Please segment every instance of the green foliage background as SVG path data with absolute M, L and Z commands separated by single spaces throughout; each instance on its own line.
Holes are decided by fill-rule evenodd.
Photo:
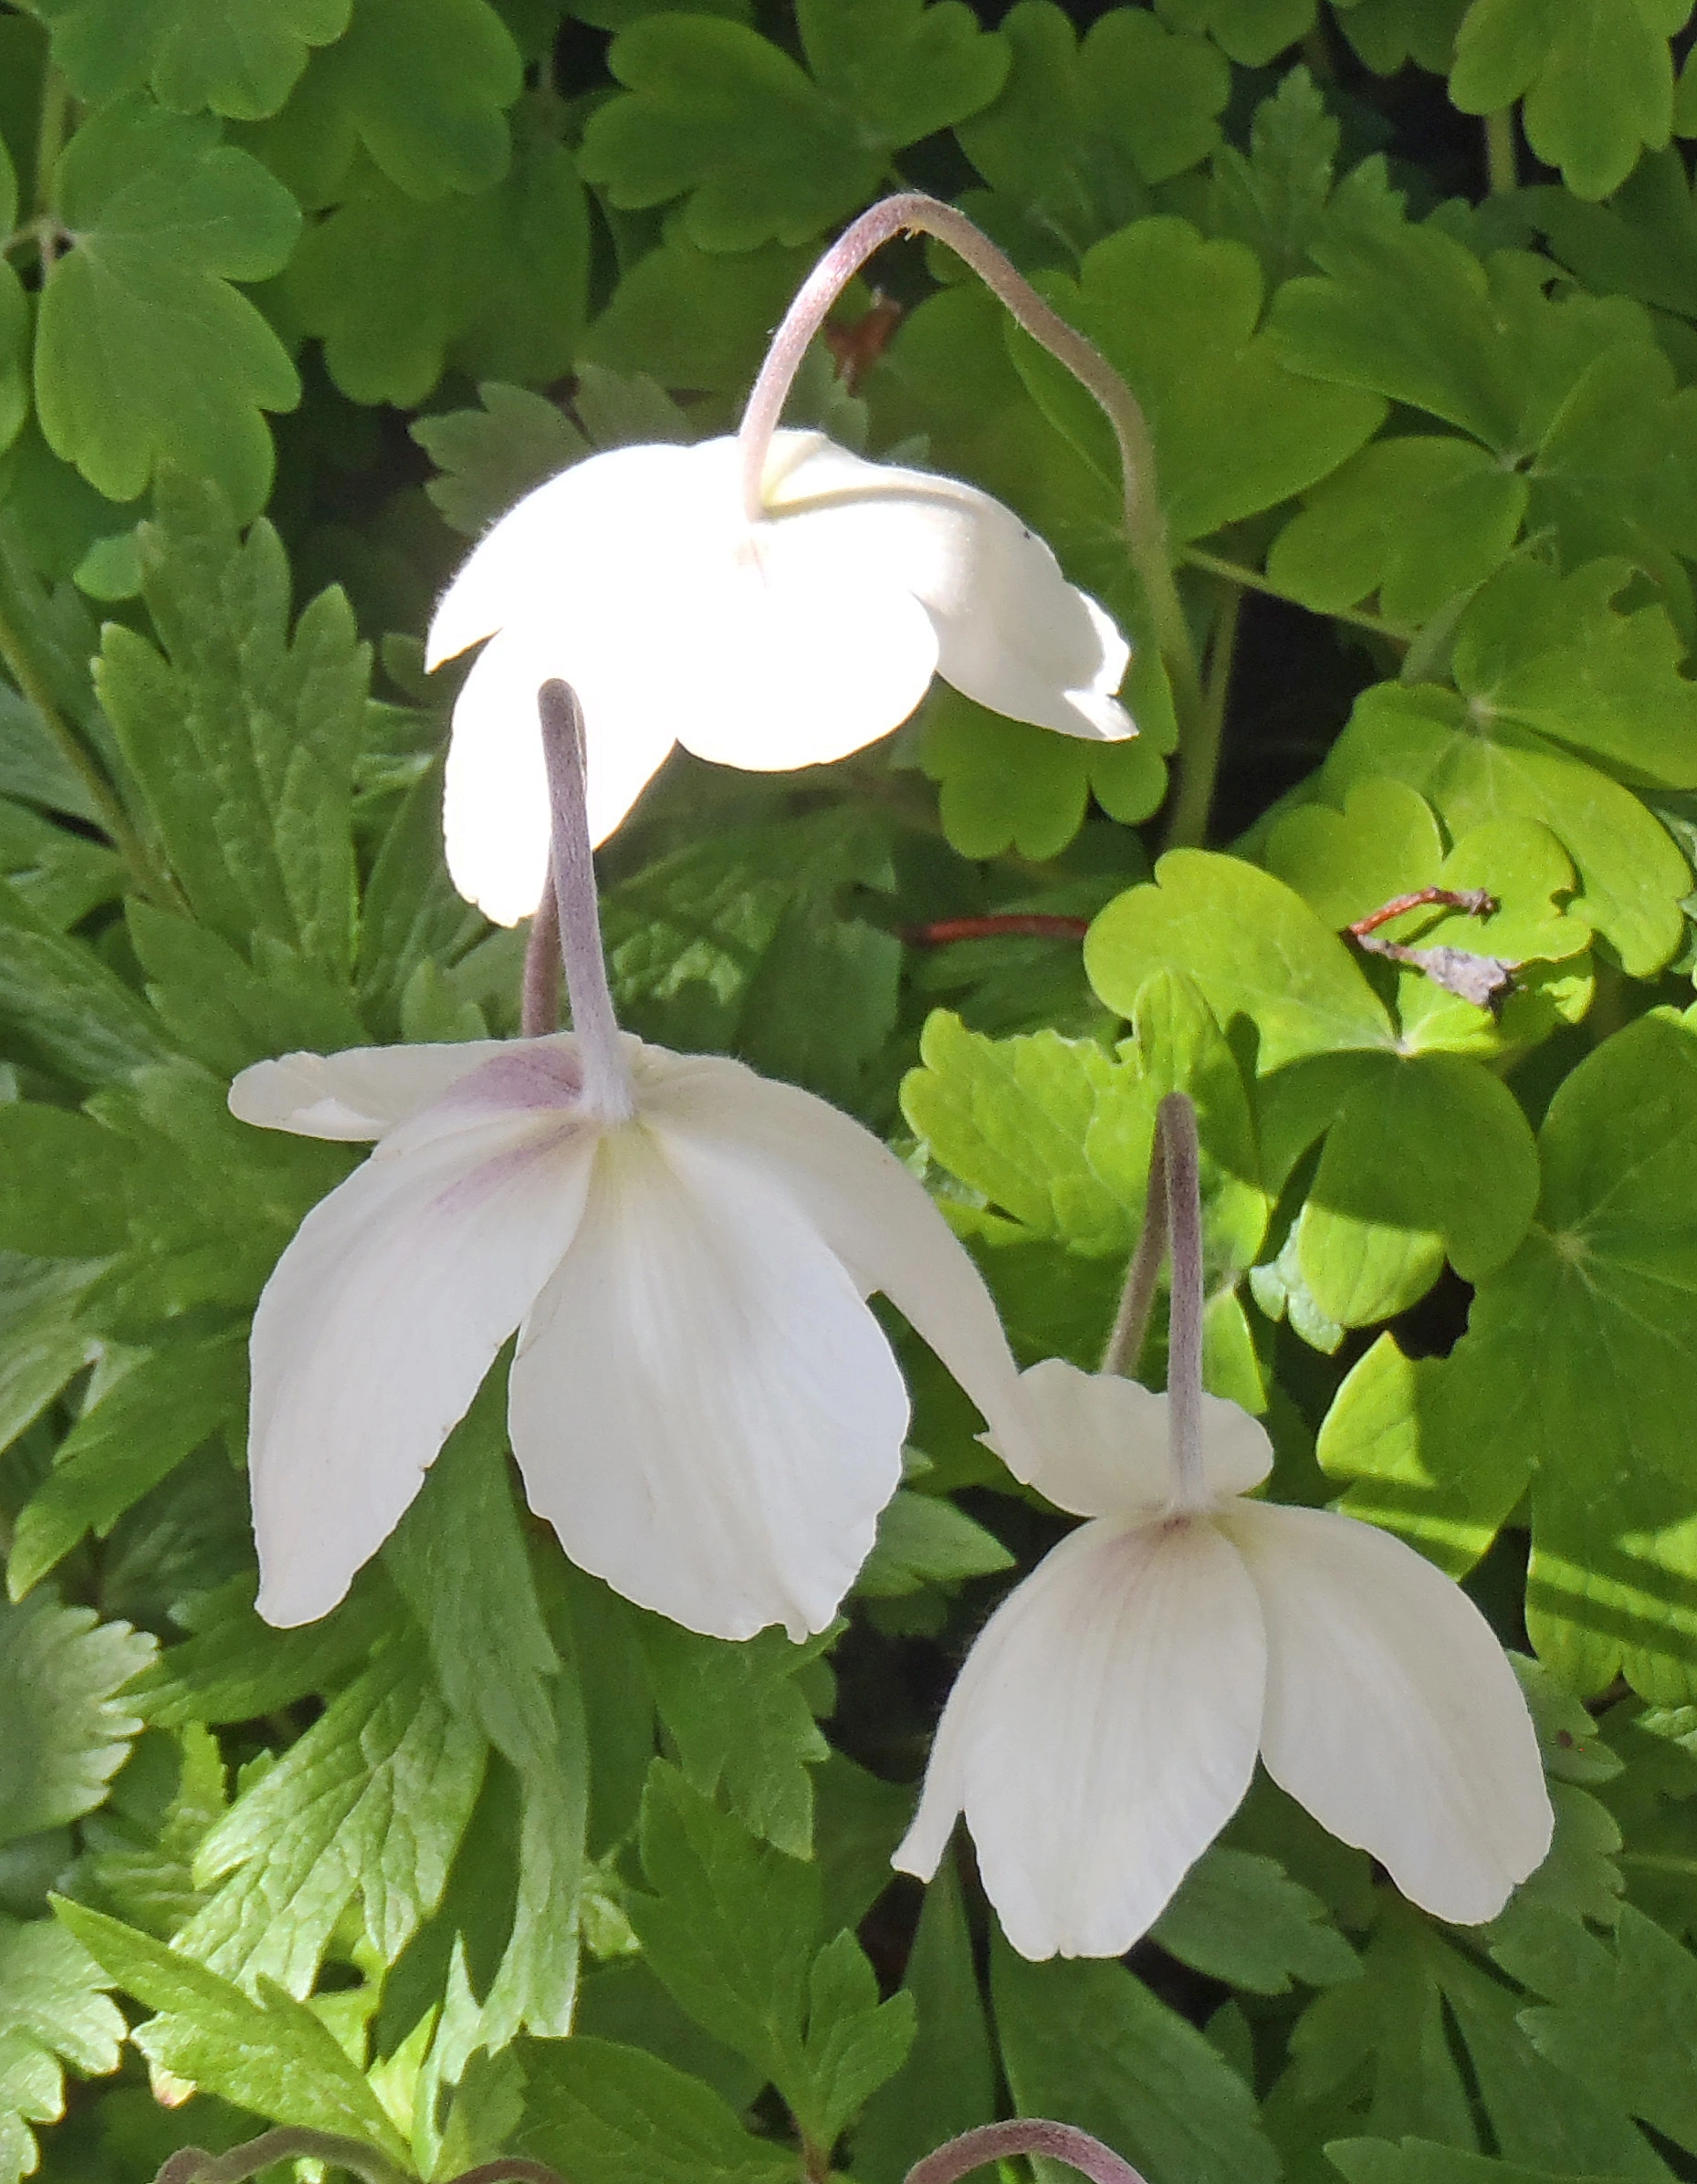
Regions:
M 33 0 L 0 8 L 0 2184 L 142 2184 L 177 2145 L 226 2146 L 276 2121 L 349 2133 L 423 2179 L 517 2150 L 583 2184 L 894 2183 L 943 2136 L 1001 2114 L 1052 2114 L 1101 2133 L 1159 2184 L 1475 2184 L 1697 2177 L 1697 237 L 1689 0 L 1166 0 L 1100 9 L 881 0 Z M 1464 1582 L 1524 1660 L 1560 1821 L 1553 1856 L 1490 1928 L 1442 1928 L 1262 1782 L 1128 1963 L 1023 1963 L 1004 1947 L 964 1861 L 921 1893 L 888 1872 L 948 1675 L 996 1596 L 1059 1530 L 973 1438 L 974 1417 L 915 1343 L 913 1460 L 842 1629 L 806 1646 L 693 1638 L 573 1573 L 516 1499 L 492 1383 L 391 1543 L 322 1624 L 278 1633 L 257 1622 L 242 1465 L 246 1319 L 278 1250 L 352 1155 L 232 1122 L 229 1074 L 282 1050 L 513 1032 L 520 937 L 490 931 L 445 882 L 437 812 L 450 676 L 422 676 L 420 633 L 464 543 L 530 484 L 595 448 L 726 430 L 781 307 L 822 236 L 898 182 L 959 202 L 1109 355 L 1145 404 L 1205 700 L 1169 795 L 1177 726 L 1153 645 L 1133 668 L 1137 744 L 1090 747 L 988 716 L 942 688 L 890 742 L 809 777 L 742 777 L 676 758 L 603 856 L 606 935 L 624 1020 L 668 1045 L 728 1050 L 844 1103 L 912 1155 L 981 1259 L 1021 1354 L 1095 1359 L 1139 1217 L 1154 1103 L 1177 1086 L 1197 1100 L 1207 1161 L 1210 1382 L 1268 1418 L 1279 1494 L 1387 1524 Z M 1095 413 L 944 254 L 903 245 L 877 265 L 901 320 L 852 384 L 812 358 L 791 412 L 858 448 L 937 463 L 1008 498 L 1133 631 L 1149 624 L 1120 539 L 1113 454 Z M 1494 913 L 1405 912 L 1384 934 L 1520 966 L 1499 1018 L 1346 937 L 1377 906 L 1433 885 L 1489 890 Z M 1036 914 L 1089 931 L 950 938 L 934 926 Z

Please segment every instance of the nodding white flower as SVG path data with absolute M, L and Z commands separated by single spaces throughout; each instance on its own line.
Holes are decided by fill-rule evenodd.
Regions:
M 238 1075 L 229 1104 L 247 1123 L 319 1137 L 377 1141 L 372 1157 L 309 1214 L 266 1285 L 253 1324 L 250 1468 L 264 1616 L 287 1626 L 324 1614 L 394 1526 L 508 1338 L 519 1333 L 508 1395 L 511 1442 L 529 1500 L 576 1562 L 633 1600 L 707 1634 L 739 1639 L 776 1621 L 797 1637 L 826 1627 L 873 1542 L 877 1515 L 898 1484 L 909 1402 L 892 1352 L 864 1299 L 882 1290 L 980 1403 L 1018 1399 L 1015 1372 L 989 1292 L 918 1182 L 871 1133 L 820 1099 L 723 1058 L 671 1054 L 618 1032 L 604 982 L 582 806 L 580 740 L 573 767 L 556 768 L 556 880 L 575 1031 L 507 1041 L 289 1055 Z
M 1519 1685 L 1491 1628 L 1461 1590 L 1411 1549 L 1378 1528 L 1336 1512 L 1243 1499 L 1270 1471 L 1273 1452 L 1262 1426 L 1233 1403 L 1200 1398 L 1201 1494 L 1179 1496 L 1168 1451 L 1168 1397 L 1052 1359 L 1021 1375 L 1030 1434 L 1021 1474 L 1061 1508 L 1086 1518 L 1000 1605 L 976 1642 L 944 1709 L 916 1820 L 894 1863 L 926 1878 L 935 1871 L 958 1813 L 966 1814 L 985 1886 L 1011 1943 L 1025 1957 L 1120 1955 L 1145 1933 L 1249 1789 L 1258 1751 L 1271 1776 L 1341 1840 L 1368 1850 L 1417 1905 L 1458 1924 L 1488 1920 L 1548 1851 L 1553 1822 L 1535 1736 Z
M 1249 1789 L 1258 1752 L 1270 1775 L 1338 1838 L 1372 1853 L 1412 1901 L 1457 1924 L 1488 1920 L 1548 1851 L 1554 1823 L 1535 1734 L 1517 1681 L 1488 1624 L 1459 1587 L 1392 1535 L 1337 1512 L 1245 1500 L 1272 1469 L 1273 1447 L 1257 1420 L 1201 1389 L 1202 1259 L 1195 1112 L 1180 1092 L 1158 1107 L 1146 1230 L 1134 1259 L 1107 1360 L 1135 1360 L 1164 1247 L 1172 1246 L 1168 1394 L 1052 1359 L 1022 1374 L 1017 1446 L 991 1421 L 1005 1461 L 1062 1509 L 1086 1518 L 1001 1604 L 974 1645 L 943 1711 L 916 1819 L 893 1863 L 928 1879 L 964 1812 L 986 1888 L 1012 1945 L 1027 1957 L 1121 1955 L 1148 1928 Z
M 591 729 L 591 839 L 610 835 L 676 741 L 705 760 L 756 770 L 781 770 L 833 762 L 894 730 L 920 704 L 934 673 L 991 710 L 1080 737 L 1114 739 L 1134 732 L 1116 697 L 1129 648 L 1099 605 L 1066 582 L 1050 549 L 995 498 L 947 476 L 862 460 L 812 431 L 775 434 L 761 475 L 760 514 L 748 515 L 739 442 L 631 446 L 590 457 L 536 489 L 498 522 L 474 550 L 441 601 L 428 636 L 432 667 L 487 638 L 456 704 L 444 799 L 447 861 L 456 887 L 497 922 L 511 925 L 534 910 L 548 872 L 548 798 L 533 702 L 539 683 L 561 676 L 579 692 Z

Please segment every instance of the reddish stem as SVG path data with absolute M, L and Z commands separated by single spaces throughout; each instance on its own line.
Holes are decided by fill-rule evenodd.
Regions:
M 948 919 L 897 928 L 899 937 L 914 946 L 933 946 L 955 942 L 1000 937 L 1036 937 L 1083 940 L 1091 922 L 1084 917 L 1042 914 L 1005 914 Z
M 1429 886 L 1398 897 L 1353 923 L 1346 929 L 1359 941 L 1388 922 L 1410 910 L 1430 905 L 1440 905 L 1463 911 L 1472 915 L 1482 917 L 1492 915 L 1498 906 L 1494 898 L 1484 889 L 1457 890 Z

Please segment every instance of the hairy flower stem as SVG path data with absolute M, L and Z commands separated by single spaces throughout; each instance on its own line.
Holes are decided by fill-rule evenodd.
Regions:
M 1109 2147 L 1079 2127 L 1043 2119 L 1021 2119 L 984 2126 L 961 2134 L 917 2163 L 908 2172 L 905 2184 L 951 2184 L 981 2166 L 1021 2156 L 1044 2157 L 1064 2162 L 1098 2184 L 1145 2184 L 1141 2175 Z
M 582 1075 L 582 1111 L 609 1124 L 626 1121 L 635 1111 L 635 1100 L 609 989 L 599 920 L 595 876 L 586 804 L 586 748 L 582 712 L 574 690 L 563 681 L 552 678 L 539 685 L 538 705 L 551 810 L 551 864 L 558 939 Z M 530 964 L 526 962 L 526 1005 L 530 1003 Z
M 559 1028 L 561 962 L 559 926 L 551 865 L 541 900 L 531 920 L 523 965 L 520 1008 L 520 1034 L 527 1038 L 544 1036 Z
M 958 209 L 921 193 L 904 192 L 882 200 L 855 220 L 823 255 L 801 287 L 774 336 L 748 402 L 739 431 L 746 513 L 754 521 L 764 513 L 762 485 L 770 442 L 801 359 L 842 290 L 878 248 L 899 235 L 923 231 L 945 244 L 977 273 L 1023 329 L 1069 370 L 1103 409 L 1116 434 L 1121 465 L 1125 540 L 1152 618 L 1158 649 L 1171 678 L 1180 725 L 1187 728 L 1201 711 L 1200 678 L 1191 638 L 1177 590 L 1164 517 L 1157 495 L 1154 444 L 1141 404 L 1098 349 L 1050 307 L 1000 249 Z
M 1158 1133 L 1163 1154 L 1171 1251 L 1170 1303 L 1168 1379 L 1168 1416 L 1176 1508 L 1189 1512 L 1206 1507 L 1210 1500 L 1203 1468 L 1201 1417 L 1204 1287 L 1200 1210 L 1199 1146 L 1194 1106 L 1187 1095 L 1175 1092 L 1163 1098 L 1158 1110 Z
M 278 2127 L 218 2156 L 193 2147 L 173 2152 L 158 2172 L 153 2184 L 246 2184 L 267 2168 L 286 2160 L 314 2159 L 348 2171 L 366 2184 L 407 2184 L 407 2174 L 360 2141 L 306 2127 Z M 520 2158 L 500 2158 L 462 2173 L 451 2184 L 564 2184 L 556 2172 L 539 2163 Z
M 1170 1245 L 1171 1260 L 1168 1390 L 1175 1510 L 1192 1512 L 1210 1501 L 1203 1470 L 1201 1428 L 1201 1357 L 1204 1296 L 1198 1142 L 1194 1105 L 1186 1094 L 1175 1092 L 1163 1098 L 1157 1111 L 1144 1224 L 1127 1274 L 1100 1370 L 1106 1374 L 1131 1372 L 1140 1353 L 1160 1267 Z
M 1158 1123 L 1152 1146 L 1143 1227 L 1126 1276 L 1116 1318 L 1100 1365 L 1101 1373 L 1124 1375 L 1134 1372 L 1143 1346 L 1159 1272 L 1166 1256 L 1168 1238 L 1167 1172 L 1162 1134 Z

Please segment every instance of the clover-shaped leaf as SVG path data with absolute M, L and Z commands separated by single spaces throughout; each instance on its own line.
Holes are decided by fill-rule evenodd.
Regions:
M 309 230 L 286 275 L 286 291 L 305 330 L 321 337 L 331 378 L 353 401 L 414 406 L 431 393 L 449 362 L 473 375 L 545 384 L 569 372 L 582 324 L 588 287 L 589 230 L 586 198 L 569 152 L 538 137 L 520 146 L 506 176 L 490 189 L 425 204 L 373 171 L 335 209 Z
M 1054 274 L 1043 285 L 1056 308 L 1101 348 L 1136 392 L 1150 420 L 1164 509 L 1175 538 L 1192 539 L 1284 499 L 1334 470 L 1369 438 L 1385 414 L 1382 402 L 1366 391 L 1325 394 L 1287 368 L 1279 345 L 1261 324 L 1264 282 L 1257 258 L 1241 244 L 1207 240 L 1185 220 L 1155 216 L 1097 243 L 1084 256 L 1077 281 Z M 1032 338 L 1015 329 L 1009 336 L 1016 364 L 1042 408 L 1095 466 L 1103 493 L 1117 498 L 1118 465 L 1111 436 L 1094 402 Z
M 1008 71 L 1009 48 L 995 34 L 983 31 L 959 0 L 833 0 L 829 7 L 802 2 L 797 20 L 808 68 L 743 24 L 705 15 L 662 14 L 636 22 L 615 40 L 609 64 L 627 90 L 592 115 L 583 138 L 581 170 L 621 209 L 657 205 L 687 195 L 683 229 L 691 243 L 713 251 L 743 251 L 770 240 L 797 246 L 851 212 L 874 193 L 894 150 L 967 118 L 994 99 Z
M 54 265 L 42 296 L 36 356 L 36 392 L 43 432 L 51 448 L 114 501 L 141 494 L 162 455 L 217 480 L 243 518 L 257 513 L 269 488 L 274 457 L 261 412 L 293 408 L 300 385 L 286 351 L 263 317 L 229 282 L 259 280 L 279 270 L 294 245 L 301 216 L 293 197 L 248 153 L 220 144 L 215 123 L 177 118 L 138 101 L 122 101 L 94 115 L 74 136 L 58 170 L 56 204 L 73 245 Z
M 1419 435 L 1375 441 L 1311 491 L 1302 510 L 1276 538 L 1267 559 L 1268 577 L 1319 612 L 1351 607 L 1377 593 L 1382 613 L 1392 622 L 1417 626 L 1454 597 L 1477 586 L 1504 559 L 1517 537 L 1529 496 L 1528 482 L 1474 443 L 1448 435 Z
M 1329 756 L 1321 779 L 1325 796 L 1339 802 L 1352 785 L 1367 778 L 1388 775 L 1420 790 L 1458 839 L 1487 821 L 1511 815 L 1538 821 L 1556 836 L 1572 860 L 1581 884 L 1568 909 L 1609 941 L 1631 976 L 1644 977 L 1670 960 L 1684 935 L 1681 900 L 1691 889 L 1691 870 L 1669 834 L 1638 799 L 1584 759 L 1504 718 L 1476 717 L 1454 694 L 1433 686 L 1378 685 L 1359 698 L 1350 724 Z
M 1697 1251 L 1688 1211 L 1697 1189 L 1697 1026 L 1660 1010 L 1608 1039 L 1562 1083 L 1538 1139 L 1544 1180 L 1536 1223 L 1511 1261 L 1481 1281 L 1465 1336 L 1447 1358 L 1409 1361 L 1387 1336 L 1345 1381 L 1319 1438 L 1321 1462 L 1349 1487 L 1344 1507 L 1402 1532 L 1454 1572 L 1466 1569 L 1528 1492 L 1533 1532 L 1526 1620 L 1540 1656 L 1571 1690 L 1598 1692 L 1619 1672 L 1649 1698 L 1677 1705 L 1691 1698 L 1691 1597 L 1697 1573 L 1690 1521 L 1689 1391 L 1692 1299 L 1697 1294 Z
M 1199 37 L 1168 32 L 1152 14 L 1120 6 L 1099 17 L 1082 39 L 1053 0 L 1019 0 L 999 26 L 1014 56 L 1007 81 L 995 101 L 956 131 L 958 141 L 991 190 L 968 198 L 969 210 L 1006 236 L 1026 262 L 1054 262 L 1057 242 L 1074 261 L 1091 243 L 1148 210 L 1147 186 L 1168 179 L 1204 160 L 1221 141 L 1218 119 L 1230 92 L 1230 73 L 1216 48 Z
M 1561 170 L 1567 187 L 1581 199 L 1605 198 L 1629 176 L 1642 149 L 1665 147 L 1672 127 L 1674 84 L 1669 38 L 1683 26 L 1691 13 L 1689 0 L 1474 0 L 1457 34 L 1450 98 L 1463 113 L 1492 114 L 1523 98 L 1522 119 L 1528 143 L 1540 160 Z
M 1340 938 L 1322 923 L 1298 894 L 1273 877 L 1234 857 L 1182 849 L 1160 859 L 1154 881 L 1119 894 L 1095 919 L 1085 940 L 1085 968 L 1106 1005 L 1128 1016 L 1146 980 L 1165 967 L 1193 978 L 1219 1022 L 1230 1031 L 1234 1018 L 1246 1018 L 1259 1032 L 1258 1071 L 1263 1075 L 1304 1056 L 1359 1049 L 1389 1049 L 1395 1037 L 1388 1012 Z

